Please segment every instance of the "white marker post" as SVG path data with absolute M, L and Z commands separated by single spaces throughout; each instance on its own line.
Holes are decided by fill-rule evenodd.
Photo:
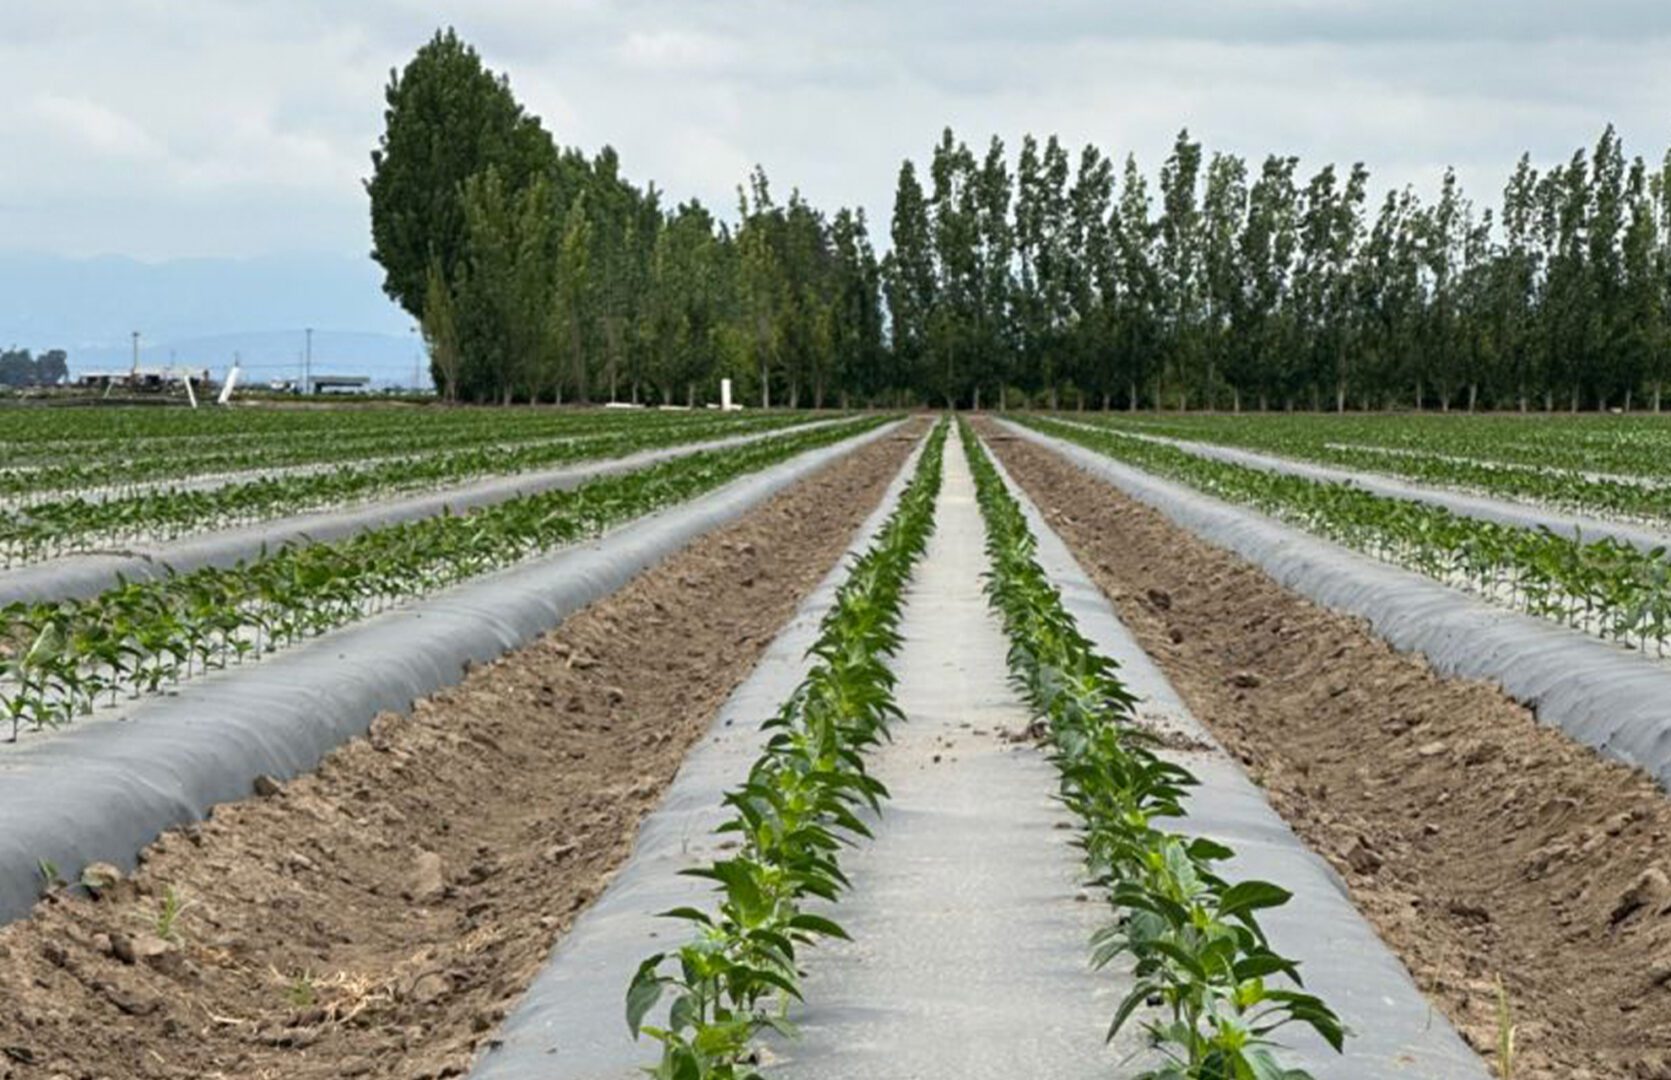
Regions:
M 722 411 L 732 411 L 733 407 L 732 400 L 732 384 L 730 378 L 722 378 L 720 385 L 721 403 L 721 407 Z
M 228 373 L 224 384 L 217 398 L 217 404 L 223 406 L 228 405 L 241 373 L 241 369 L 239 363 L 235 361 Z

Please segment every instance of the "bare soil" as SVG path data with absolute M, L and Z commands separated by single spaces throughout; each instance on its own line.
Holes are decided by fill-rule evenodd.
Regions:
M 1423 988 L 1481 1054 L 1495 1058 L 1499 978 L 1518 1029 L 1515 1079 L 1671 1078 L 1671 800 L 1646 775 L 1605 759 L 1550 728 L 1491 684 L 1441 677 L 1420 657 L 1395 653 L 1361 621 L 1327 611 L 1293 594 L 1238 557 L 1203 541 L 1044 449 L 998 435 L 994 447 L 1197 715 L 1248 770 L 1293 828 L 1343 875 L 1355 901 Z
M 305 777 L 215 810 L 210 820 L 163 836 L 143 854 L 139 871 L 93 901 L 61 891 L 42 901 L 31 918 L 0 930 L 0 1079 L 433 1077 L 460 1076 L 564 932 L 626 858 L 641 818 L 657 801 L 687 751 L 814 584 L 829 571 L 903 462 L 913 438 L 891 437 L 848 455 L 724 529 L 712 533 L 527 647 L 471 672 L 460 685 L 419 703 L 410 717 L 387 715 Z

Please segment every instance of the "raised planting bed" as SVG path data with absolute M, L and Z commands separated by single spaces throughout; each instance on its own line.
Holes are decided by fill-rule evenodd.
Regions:
M 209 566 L 225 567 L 260 558 L 266 551 L 285 545 L 341 539 L 361 532 L 447 513 L 461 513 L 541 492 L 572 489 L 596 478 L 619 474 L 688 455 L 785 436 L 784 432 L 773 430 L 631 452 L 619 457 L 474 481 L 441 491 L 403 495 L 350 509 L 295 515 L 169 542 L 123 545 L 117 551 L 71 555 L 41 563 L 0 571 L 0 605 L 88 597 L 107 589 L 120 578 L 131 581 L 148 580 Z M 821 421 L 796 427 L 796 434 L 844 421 Z
M 1221 882 L 1203 889 L 1193 903 L 1220 914 L 1246 897 L 1274 955 L 1297 963 L 1307 990 L 1337 1015 L 1347 1034 L 1341 1053 L 1305 1022 L 1311 1011 L 1272 1035 L 1286 1045 L 1274 1056 L 1322 1076 L 1466 1078 L 1488 1076 L 1485 1065 L 1436 1013 L 1355 907 L 1332 869 L 1293 834 L 1259 791 L 1190 714 L 1168 681 L 1132 638 L 1060 540 L 999 466 L 994 466 L 987 496 L 989 518 L 1018 517 L 1037 547 L 1012 539 L 1005 545 L 1018 568 L 995 578 L 994 594 L 1016 631 L 1044 642 L 1011 654 L 1042 713 L 1050 718 L 1058 757 L 1069 769 L 1063 782 L 1070 803 L 1091 806 L 1094 817 L 1120 806 L 1119 800 L 1074 777 L 1087 756 L 1113 756 L 1119 765 L 1100 764 L 1088 776 L 1134 776 L 1133 768 L 1154 772 L 1153 782 L 1136 788 L 1155 815 L 1137 831 L 1175 829 L 1172 852 L 1138 872 L 1142 887 L 1105 868 L 1115 903 L 1128 917 L 1110 928 L 1130 927 L 1175 902 L 1154 900 L 1202 872 L 1188 869 L 1182 853 L 1201 838 L 1222 846 L 1205 863 Z M 1200 949 L 1188 964 L 1189 944 L 1206 946 L 1198 929 L 1181 934 L 1184 951 L 1149 961 L 1135 933 L 1108 932 L 1099 940 L 1137 958 L 1149 984 L 1169 1000 L 1219 980 L 1225 991 L 1243 995 L 1247 978 L 1215 966 L 1212 948 Z M 1099 839 L 1088 848 L 1116 865 L 1130 858 L 1134 818 L 1121 814 L 1118 826 L 1098 825 L 1088 834 Z M 1236 999 L 1203 994 L 1203 1015 L 1234 1016 Z M 1179 778 L 1142 764 L 1148 754 L 1185 768 L 1192 781 L 1176 788 Z M 1244 1011 L 1273 1018 L 1281 1013 L 1265 1003 Z M 1091 734 L 1108 726 L 1103 711 L 1116 715 L 1115 734 Z M 1272 973 L 1255 981 L 1279 988 L 1283 977 Z M 1210 1036 L 1193 1051 L 1209 1056 L 1214 1050 Z M 1221 1028 L 1198 1021 L 1190 1026 L 1209 1035 Z M 1170 1040 L 1186 1058 L 1190 1047 L 1179 1037 Z M 1247 943 L 1256 956 L 1262 947 L 1256 939 Z
M 1540 719 L 1614 759 L 1648 772 L 1664 786 L 1671 785 L 1671 669 L 1659 661 L 1543 620 L 1502 609 L 1415 573 L 1364 556 L 1253 511 L 1218 500 L 1086 448 L 1025 427 L 1005 423 L 1004 430 L 1049 449 L 1214 544 L 1237 553 L 1288 588 L 1331 609 L 1367 619 L 1378 635 L 1400 650 L 1422 654 L 1441 673 L 1493 681 L 1515 699 L 1535 709 Z
M 1557 484 L 1549 482 L 1550 493 L 1539 499 L 1536 483 L 1529 485 L 1522 499 L 1503 497 L 1499 491 L 1476 494 L 1446 488 L 1420 478 L 1402 478 L 1298 460 L 1259 451 L 1129 429 L 1116 423 L 1090 423 L 1051 418 L 1050 423 L 1173 448 L 1207 459 L 1329 484 L 1350 484 L 1377 495 L 1419 502 L 1442 508 L 1454 514 L 1523 529 L 1546 528 L 1558 536 L 1595 540 L 1608 537 L 1646 552 L 1671 544 L 1671 523 L 1661 520 L 1641 525 L 1575 512 L 1589 503 L 1559 497 Z M 1671 516 L 1671 489 L 1626 483 L 1619 486 L 1630 492 L 1659 494 Z M 1637 508 L 1636 516 L 1648 517 L 1647 508 Z
M 632 986 L 637 1018 L 673 1028 L 648 998 L 670 988 L 653 983 L 662 965 L 644 956 L 659 941 L 681 942 L 689 924 L 661 918 L 657 913 L 680 909 L 701 910 L 713 898 L 712 879 L 682 873 L 732 858 L 738 842 L 715 832 L 733 813 L 726 793 L 748 777 L 761 756 L 761 723 L 775 716 L 793 716 L 797 703 L 819 695 L 805 684 L 810 672 L 827 664 L 809 652 L 821 639 L 827 641 L 842 600 L 857 600 L 848 566 L 840 566 L 806 597 L 797 613 L 717 716 L 710 735 L 688 756 L 659 807 L 646 818 L 638 834 L 632 858 L 599 900 L 581 917 L 478 1062 L 472 1076 L 502 1078 L 624 1077 L 642 1074 L 639 1067 L 660 1057 L 676 1057 L 697 1015 L 683 1008 L 684 1020 L 663 1050 L 650 1040 L 635 1041 L 623 1009 Z M 922 471 L 922 457 L 913 454 L 878 507 L 849 544 L 849 556 L 856 560 L 884 540 L 889 524 L 897 521 L 909 483 Z M 752 1036 L 757 1028 L 752 1018 L 742 1020 L 743 1033 Z
M 1243 416 L 1143 417 L 1124 415 L 1072 421 L 1189 447 L 1208 456 L 1320 478 L 1360 480 L 1368 488 L 1484 512 L 1524 510 L 1527 504 L 1576 515 L 1605 527 L 1622 521 L 1643 521 L 1662 531 L 1671 526 L 1671 487 L 1666 484 L 1667 452 L 1655 437 L 1633 443 L 1620 432 L 1610 441 L 1606 427 L 1580 419 L 1572 423 L 1551 420 L 1517 421 L 1501 417 L 1452 420 L 1435 428 L 1408 416 Z M 1448 494 L 1471 491 L 1489 498 L 1444 503 Z
M 39 860 L 47 860 L 71 876 L 88 862 L 102 860 L 130 866 L 136 851 L 165 828 L 200 817 L 214 804 L 247 796 L 257 776 L 287 777 L 311 768 L 326 751 L 365 729 L 378 712 L 407 710 L 413 700 L 456 681 L 465 665 L 497 656 L 556 624 L 570 612 L 613 590 L 693 537 L 740 514 L 852 449 L 897 430 L 891 423 L 754 471 L 715 490 L 619 529 L 598 540 L 517 565 L 329 634 L 265 660 L 192 680 L 168 696 L 143 701 L 121 713 L 122 721 L 89 721 L 0 751 L 0 917 L 14 918 L 26 912 L 37 896 Z

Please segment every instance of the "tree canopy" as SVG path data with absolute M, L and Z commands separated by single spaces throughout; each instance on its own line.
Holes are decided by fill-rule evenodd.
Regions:
M 711 402 L 721 377 L 733 378 L 739 398 L 788 407 L 840 404 L 1069 405 L 1124 408 L 1659 407 L 1671 368 L 1671 158 L 1628 157 L 1611 126 L 1594 145 L 1542 170 L 1522 156 L 1494 206 L 1477 205 L 1448 170 L 1425 199 L 1409 188 L 1375 193 L 1363 164 L 1309 166 L 1278 152 L 1255 161 L 1208 149 L 1183 130 L 1151 174 L 1131 155 L 1025 136 L 1013 156 L 996 137 L 979 153 L 946 128 L 921 166 L 902 162 L 880 258 L 861 209 L 824 213 L 795 191 L 782 198 L 758 167 L 740 186 L 732 219 L 625 179 L 616 152 L 562 149 L 468 45 L 447 29 L 430 40 L 388 83 L 386 125 L 368 179 L 374 247 L 388 293 L 423 325 L 437 384 L 452 400 Z

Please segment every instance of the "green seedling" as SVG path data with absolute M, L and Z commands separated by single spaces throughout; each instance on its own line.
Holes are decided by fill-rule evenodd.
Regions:
M 1093 938 L 1092 965 L 1129 964 L 1136 983 L 1117 1008 L 1108 1030 L 1109 1039 L 1136 1022 L 1166 1064 L 1142 1074 L 1138 1080 L 1227 1080 L 1231 1078 L 1305 1080 L 1307 1073 L 1279 1065 L 1272 1036 L 1287 1025 L 1308 1026 L 1338 1051 L 1347 1035 L 1338 1018 L 1320 998 L 1302 991 L 1297 963 L 1272 949 L 1259 926 L 1258 912 L 1287 903 L 1291 894 L 1270 882 L 1229 880 L 1215 868 L 1233 853 L 1221 844 L 1167 831 L 1154 823 L 1184 818 L 1193 775 L 1156 754 L 1152 738 L 1135 723 L 1134 698 L 1119 678 L 1117 666 L 1084 638 L 1034 554 L 1036 543 L 1023 513 L 979 443 L 965 427 L 964 442 L 988 536 L 988 597 L 1011 639 L 1010 664 L 1013 682 L 1048 733 L 1049 756 L 1060 774 L 1060 798 L 1081 820 L 1081 845 L 1090 879 L 1106 890 L 1116 918 Z
M 1496 980 L 1497 1058 L 1496 1064 L 1499 1080 L 1513 1080 L 1517 1026 L 1512 1020 L 1511 1007 L 1506 988 L 1500 976 Z
M 190 901 L 185 901 L 173 887 L 169 886 L 165 890 L 155 922 L 155 929 L 157 936 L 165 941 L 174 942 L 178 940 L 179 926 L 180 919 L 192 905 Z
M 287 985 L 285 994 L 288 1005 L 293 1009 L 299 1011 L 310 1009 L 315 1005 L 318 998 L 314 975 L 311 971 L 305 970 L 295 976 Z
M 646 1072 L 664 1080 L 753 1080 L 758 1077 L 756 1039 L 766 1031 L 794 1036 L 788 1007 L 801 997 L 799 958 L 807 948 L 826 938 L 848 936 L 838 923 L 802 909 L 808 899 L 835 901 L 849 886 L 838 861 L 842 849 L 870 835 L 857 812 L 880 806 L 887 790 L 865 771 L 864 754 L 881 742 L 900 713 L 892 698 L 893 676 L 884 662 L 901 644 L 898 627 L 905 585 L 928 543 L 948 428 L 942 423 L 931 436 L 911 484 L 869 550 L 853 563 L 811 651 L 816 661 L 801 685 L 764 726 L 768 742 L 745 782 L 725 794 L 731 816 L 719 829 L 728 839 L 727 856 L 686 872 L 716 884 L 716 903 L 709 911 L 687 906 L 663 914 L 690 925 L 693 940 L 674 952 L 654 954 L 641 964 L 626 990 L 626 1021 L 634 1037 L 647 1036 L 661 1045 L 660 1061 Z M 644 1022 L 663 1000 L 669 1004 L 664 1026 Z
M 64 887 L 66 883 L 63 879 L 56 864 L 51 860 L 43 858 L 37 860 L 37 872 L 42 884 L 42 892 L 51 892 Z

